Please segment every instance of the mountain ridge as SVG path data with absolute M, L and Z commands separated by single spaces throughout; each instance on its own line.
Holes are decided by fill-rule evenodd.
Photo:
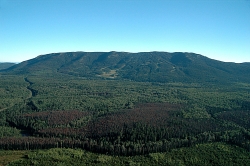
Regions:
M 166 52 L 144 52 L 134 53 L 110 51 L 112 52 L 76 52 L 54 53 L 37 56 L 37 57 L 15 65 L 1 72 L 19 74 L 44 73 L 48 72 L 53 73 L 60 73 L 83 77 L 99 79 L 125 79 L 144 82 L 223 82 L 227 83 L 232 82 L 250 82 L 248 75 L 250 72 L 250 63 L 241 63 L 225 62 L 214 60 L 199 54 L 184 52 L 176 52 L 172 53 Z

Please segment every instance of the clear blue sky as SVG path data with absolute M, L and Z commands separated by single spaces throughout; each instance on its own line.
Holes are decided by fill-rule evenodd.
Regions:
M 250 0 L 0 0 L 0 62 L 18 62 L 30 59 L 42 54 L 58 52 L 77 51 L 125 51 L 130 52 L 153 51 L 180 52 L 192 52 L 201 54 L 210 58 L 228 62 L 250 62 Z

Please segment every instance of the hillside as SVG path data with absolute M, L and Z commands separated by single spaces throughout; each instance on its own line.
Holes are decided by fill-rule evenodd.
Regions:
M 10 67 L 15 65 L 15 63 L 4 62 L 0 62 L 0 70 L 6 69 Z
M 39 73 L 52 73 L 57 72 L 77 76 L 92 78 L 124 79 L 146 82 L 210 82 L 214 83 L 221 82 L 225 83 L 236 82 L 250 82 L 250 79 L 247 74 L 250 73 L 250 63 L 244 63 L 239 64 L 235 63 L 229 63 L 213 60 L 201 55 L 193 53 L 186 53 L 178 52 L 174 53 L 162 52 L 142 52 L 138 53 L 118 52 L 68 52 L 66 53 L 57 53 L 42 55 L 30 60 L 25 61 L 10 68 L 4 71 L 6 72 L 18 74 Z

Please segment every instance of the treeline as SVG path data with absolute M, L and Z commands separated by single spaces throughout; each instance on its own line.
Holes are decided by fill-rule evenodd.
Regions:
M 79 141 L 70 139 L 66 139 L 62 140 L 59 138 L 47 138 L 29 137 L 23 137 L 19 138 L 13 137 L 5 137 L 0 139 L 0 149 L 9 150 L 26 150 L 43 149 L 56 148 L 60 147 L 69 148 L 74 148 L 79 147 L 77 148 L 82 148 L 82 143 Z
M 219 165 L 250 165 L 249 156 L 249 152 L 237 146 L 233 146 L 223 143 L 209 143 L 205 144 L 200 144 L 192 147 L 175 149 L 165 153 L 152 153 L 148 155 L 128 156 L 112 156 L 104 154 L 99 154 L 88 152 L 84 150 L 80 149 L 54 148 L 46 150 L 24 151 L 15 151 L 14 153 L 20 155 L 20 159 L 12 162 L 7 165 L 13 166 L 20 165 L 35 165 L 33 164 L 44 166 L 59 165 L 72 165 L 76 166 L 81 165 L 97 166 L 108 165 L 119 165 L 123 166 L 128 165 L 141 165 L 145 166 L 160 165 L 176 166 L 177 165 L 200 165 L 204 166 Z M 9 156 L 10 151 L 0 151 L 1 156 L 5 157 Z M 8 163 L 4 164 L 0 159 L 0 164 L 6 165 Z
M 62 139 L 53 137 L 49 138 L 33 137 L 24 137 L 20 138 L 12 137 L 5 137 L 0 139 L 0 149 L 9 150 L 31 150 L 38 149 L 61 148 L 79 148 L 87 150 L 94 152 L 107 154 L 114 155 L 123 155 L 127 156 L 136 155 L 143 155 L 151 153 L 162 152 L 167 152 L 173 149 L 184 147 L 188 147 L 203 143 L 214 142 L 225 142 L 230 144 L 234 144 L 244 148 L 250 151 L 249 134 L 242 131 L 235 131 L 233 132 L 219 132 L 211 133 L 205 132 L 198 135 L 194 137 L 187 137 L 182 139 L 178 138 L 164 139 L 157 141 L 149 141 L 144 143 L 139 140 L 137 141 L 127 141 L 125 142 L 117 140 L 113 143 L 103 138 L 97 139 L 86 138 L 81 140 L 77 139 L 67 138 Z

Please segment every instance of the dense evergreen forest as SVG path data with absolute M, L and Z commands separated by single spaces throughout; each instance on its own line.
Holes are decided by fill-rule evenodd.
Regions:
M 4 161 L 8 162 L 19 159 L 9 165 L 30 165 L 35 164 L 48 165 L 50 160 L 55 166 L 62 162 L 74 165 L 81 162 L 87 165 L 115 165 L 146 165 L 202 165 L 249 165 L 250 159 L 250 82 L 227 82 L 223 84 L 219 82 L 159 82 L 139 81 L 128 79 L 119 79 L 83 77 L 61 72 L 51 72 L 46 69 L 30 73 L 16 73 L 4 71 L 0 73 L 0 154 L 2 153 Z

